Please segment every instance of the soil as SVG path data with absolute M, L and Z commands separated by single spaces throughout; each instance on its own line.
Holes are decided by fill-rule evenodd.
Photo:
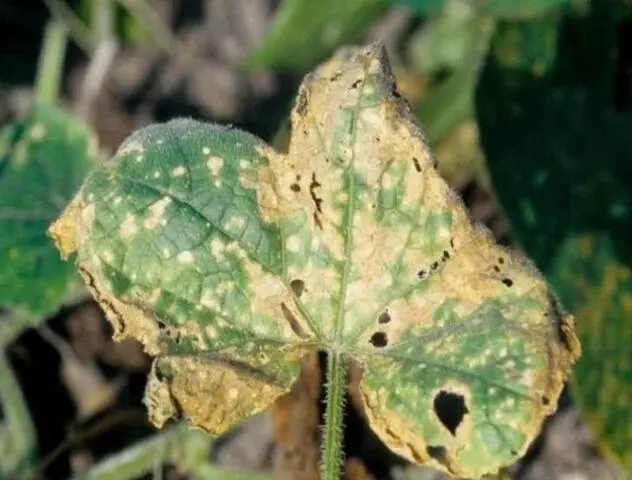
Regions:
M 97 131 L 102 148 L 112 151 L 134 128 L 182 115 L 236 125 L 271 141 L 287 116 L 301 75 L 266 72 L 245 75 L 238 67 L 241 59 L 261 40 L 279 2 L 236 0 L 159 0 L 152 3 L 179 41 L 168 53 L 150 45 L 118 47 L 97 85 L 86 85 L 87 72 L 100 66 L 73 47 L 66 66 L 63 97 L 68 107 L 85 117 Z M 134 342 L 113 343 L 110 327 L 93 301 L 87 298 L 76 305 L 65 307 L 45 322 L 46 329 L 24 331 L 8 349 L 9 359 L 19 378 L 37 430 L 40 456 L 37 478 L 63 479 L 155 432 L 149 424 L 141 401 L 150 360 Z M 302 376 L 290 394 L 275 404 L 268 412 L 255 416 L 217 440 L 208 455 L 215 463 L 239 469 L 271 471 L 280 479 L 317 479 L 319 423 L 322 418 L 323 354 L 306 358 Z M 541 434 L 523 460 L 506 472 L 517 480 L 625 479 L 623 475 L 599 454 L 574 405 L 571 392 L 563 392 L 558 412 L 548 419 Z M 9 42 L 0 50 L 0 65 L 19 65 L 12 69 L 1 68 L 0 120 L 6 120 L 25 110 L 30 103 L 35 64 L 46 10 L 41 5 L 24 15 L 24 7 L 8 4 L 1 22 Z M 345 479 L 443 478 L 438 474 L 421 469 L 411 470 L 404 461 L 388 451 L 367 426 L 353 393 L 359 370 L 354 366 L 345 416 Z M 486 183 L 472 177 L 459 190 L 476 220 L 487 225 L 502 244 L 511 245 L 511 231 Z M 411 26 L 410 18 L 398 11 L 372 29 L 367 39 L 378 34 L 394 50 Z M 187 478 L 173 469 L 165 469 L 165 478 Z M 195 65 L 177 59 L 188 55 L 195 59 Z

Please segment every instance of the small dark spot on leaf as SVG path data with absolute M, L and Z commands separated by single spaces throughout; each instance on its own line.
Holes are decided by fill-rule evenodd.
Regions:
M 384 311 L 384 312 L 380 314 L 378 318 L 378 322 L 382 324 L 389 323 L 391 320 L 391 318 L 388 312 Z
M 159 329 L 160 330 L 165 330 L 163 329 L 167 328 L 166 324 L 161 320 L 157 320 L 156 322 Z
M 299 279 L 295 279 L 290 282 L 290 287 L 296 297 L 300 297 L 302 294 L 304 290 L 305 284 L 303 280 Z
M 300 185 L 296 184 L 298 183 L 295 183 L 291 184 L 290 188 L 293 192 L 297 192 L 297 193 L 301 191 Z
M 496 272 L 500 272 L 500 268 L 496 265 L 494 265 L 493 268 Z
M 546 396 L 542 396 L 542 404 L 545 405 L 549 405 L 550 403 L 550 399 Z
M 498 259 L 498 263 L 500 264 L 504 264 L 504 258 L 500 257 Z
M 386 346 L 388 342 L 386 333 L 384 332 L 379 331 L 375 332 L 371 337 L 370 342 L 374 347 L 381 348 Z
M 454 241 L 451 237 L 450 242 L 450 247 L 453 248 L 454 248 Z
M 437 261 L 433 262 L 431 266 L 431 270 L 435 270 L 439 267 L 439 263 L 440 262 Z
M 341 77 L 342 73 L 340 72 L 335 73 L 337 74 L 332 75 L 329 79 L 329 81 L 334 82 L 338 80 Z
M 450 431 L 454 437 L 456 430 L 463 420 L 464 416 L 470 411 L 466 408 L 464 396 L 451 392 L 442 390 L 434 397 L 433 406 L 435 413 L 443 425 Z
M 412 160 L 414 165 L 417 172 L 421 172 L 422 171 L 421 166 L 417 158 L 415 157 L 413 157 Z
M 297 182 L 301 180 L 301 176 L 300 174 L 296 174 L 296 180 Z
M 430 445 L 426 447 L 426 449 L 429 456 L 438 462 L 447 467 L 449 463 L 447 457 L 447 449 L 443 446 L 434 446 Z
M 355 89 L 361 84 L 362 80 L 363 79 L 358 79 L 351 85 L 351 89 Z
M 446 250 L 443 251 L 443 256 L 442 258 L 444 261 L 450 258 L 450 255 L 448 251 Z
M 510 450 L 511 455 L 515 455 L 514 456 L 518 455 L 518 452 L 517 451 L 512 449 L 513 450 Z
M 513 285 L 513 281 L 509 278 L 504 278 L 500 281 L 502 281 L 502 283 L 508 287 L 511 287 Z
M 424 269 L 417 271 L 417 275 L 418 279 L 423 280 L 427 275 L 427 274 L 426 270 L 422 270 Z

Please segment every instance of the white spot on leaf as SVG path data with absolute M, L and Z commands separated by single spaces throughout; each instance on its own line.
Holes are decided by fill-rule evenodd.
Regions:
M 183 176 L 186 172 L 186 168 L 183 166 L 178 166 L 172 170 L 172 174 L 174 177 L 178 177 Z
M 195 259 L 191 251 L 183 251 L 179 253 L 178 254 L 176 258 L 179 262 L 185 264 L 189 264 L 193 263 Z

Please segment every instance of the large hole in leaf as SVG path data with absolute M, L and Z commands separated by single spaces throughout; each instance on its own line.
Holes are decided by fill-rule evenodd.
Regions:
M 378 332 L 373 333 L 373 334 L 369 340 L 372 345 L 379 348 L 387 346 L 388 342 L 387 336 L 385 332 L 378 331 Z
M 433 406 L 435 413 L 443 425 L 450 431 L 454 437 L 456 430 L 463 420 L 464 416 L 470 411 L 466 408 L 464 396 L 455 393 L 442 390 L 434 398 Z

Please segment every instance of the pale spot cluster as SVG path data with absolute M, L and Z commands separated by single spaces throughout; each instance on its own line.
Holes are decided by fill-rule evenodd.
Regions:
M 152 204 L 149 208 L 149 217 L 144 221 L 144 225 L 146 229 L 152 230 L 156 228 L 161 222 L 161 220 L 165 220 L 165 224 L 167 220 L 163 218 L 165 211 L 167 207 L 172 201 L 171 197 L 167 196 L 163 196 L 163 197 Z
M 119 228 L 119 233 L 122 238 L 128 238 L 133 236 L 137 233 L 138 229 L 136 222 L 136 219 L 134 215 L 128 212 L 125 217 Z

